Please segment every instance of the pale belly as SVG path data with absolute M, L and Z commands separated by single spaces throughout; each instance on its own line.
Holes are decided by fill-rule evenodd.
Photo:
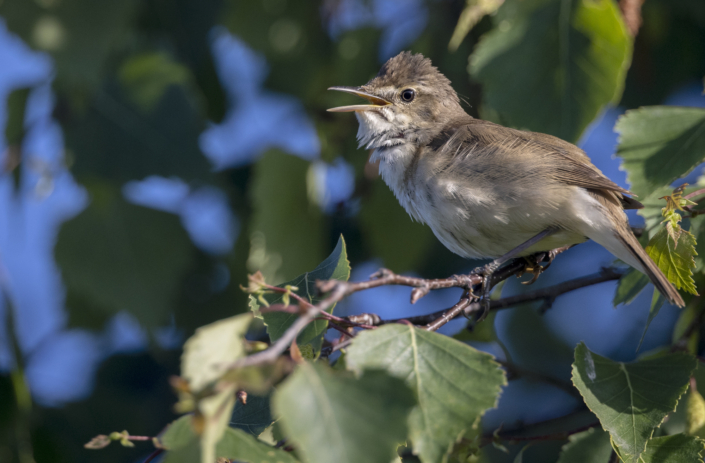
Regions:
M 483 179 L 468 182 L 467 178 L 438 175 L 422 160 L 416 167 L 412 176 L 407 175 L 407 170 L 410 166 L 413 151 L 404 145 L 391 150 L 375 151 L 375 159 L 380 160 L 380 174 L 404 208 L 413 219 L 429 225 L 438 239 L 451 251 L 465 258 L 496 258 L 505 254 L 548 228 L 558 226 L 559 230 L 519 255 L 525 255 L 583 242 L 587 240 L 580 227 L 568 226 L 578 222 L 568 218 L 562 224 L 555 221 L 573 213 L 571 198 L 580 189 L 563 186 L 559 194 L 547 194 L 547 186 L 541 191 L 528 189 L 523 182 L 501 185 L 494 183 L 479 184 Z
M 452 252 L 466 258 L 496 258 L 505 254 L 548 228 L 559 226 L 559 230 L 518 255 L 525 255 L 583 242 L 587 240 L 584 234 L 561 227 L 554 220 L 561 205 L 541 203 L 537 201 L 517 199 L 510 201 L 501 198 L 481 197 L 479 193 L 473 195 L 467 192 L 450 195 L 445 195 L 428 188 L 421 192 L 408 192 L 399 198 L 402 206 L 416 219 L 430 226 L 436 237 Z

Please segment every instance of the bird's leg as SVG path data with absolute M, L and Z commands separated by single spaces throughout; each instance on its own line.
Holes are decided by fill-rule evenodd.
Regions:
M 481 285 L 481 298 L 483 309 L 482 315 L 479 317 L 478 322 L 483 320 L 487 315 L 489 311 L 490 300 L 489 295 L 491 288 L 491 278 L 495 271 L 505 263 L 516 256 L 545 238 L 557 232 L 558 229 L 553 227 L 544 230 L 528 240 L 508 252 L 502 256 L 483 266 L 473 270 L 470 274 L 478 275 L 482 275 L 483 279 Z

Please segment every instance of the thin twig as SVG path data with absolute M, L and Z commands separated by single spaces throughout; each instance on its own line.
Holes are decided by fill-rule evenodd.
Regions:
M 585 431 L 598 426 L 601 422 L 597 421 L 587 425 L 568 431 L 554 433 L 534 436 L 510 436 L 499 434 L 498 437 L 503 440 L 511 442 L 520 441 L 531 441 L 554 440 L 565 440 L 572 435 Z
M 541 300 L 552 301 L 561 295 L 574 290 L 608 281 L 618 280 L 624 273 L 614 268 L 605 268 L 599 273 L 567 281 L 550 287 L 537 290 L 518 295 L 490 301 L 490 310 L 499 310 L 522 304 Z M 403 318 L 415 325 L 429 325 L 439 318 L 446 318 L 448 313 L 459 306 L 457 304 L 450 308 L 428 314 Z M 382 320 L 375 314 L 361 314 L 350 317 L 356 317 L 355 320 L 364 320 L 371 325 L 382 325 L 392 323 L 398 323 L 401 319 Z M 468 316 L 482 308 L 478 302 L 465 305 L 464 312 Z M 456 312 L 455 317 L 462 313 Z
M 599 420 L 592 421 L 587 424 L 580 426 L 569 431 L 565 431 L 547 434 L 527 435 L 533 429 L 541 429 L 548 425 L 552 425 L 556 423 L 561 422 L 568 417 L 582 413 L 586 410 L 582 408 L 564 416 L 534 423 L 524 425 L 517 429 L 503 432 L 488 433 L 483 435 L 480 446 L 484 446 L 494 441 L 498 438 L 504 441 L 510 442 L 529 441 L 564 440 L 570 436 L 577 433 L 582 432 L 600 425 Z M 521 433 L 521 435 L 516 434 Z
M 337 302 L 342 299 L 345 288 L 341 286 L 334 289 L 329 296 L 314 306 L 309 307 L 285 332 L 278 340 L 267 349 L 252 355 L 240 359 L 228 366 L 228 369 L 233 369 L 265 363 L 273 363 L 280 355 L 284 353 L 301 330 L 317 317 L 321 315 L 321 309 L 330 307 Z
M 686 195 L 682 198 L 690 200 L 691 198 L 705 194 L 705 187 L 704 189 L 700 189 Z
M 344 318 L 331 316 L 326 310 L 350 294 L 372 288 L 387 285 L 401 285 L 419 288 L 427 292 L 431 290 L 458 287 L 471 291 L 472 287 L 482 283 L 482 276 L 473 274 L 454 276 L 444 279 L 427 279 L 398 275 L 388 270 L 381 270 L 371 276 L 371 280 L 353 283 L 335 280 L 319 281 L 317 285 L 320 291 L 329 295 L 315 305 L 298 297 L 294 297 L 306 307 L 298 318 L 275 343 L 265 350 L 244 358 L 240 359 L 228 366 L 228 370 L 265 363 L 272 363 L 285 352 L 301 330 L 318 317 L 322 316 L 329 319 L 355 326 L 372 328 L 372 325 L 363 325 Z M 493 273 L 491 284 L 493 286 L 513 275 L 523 273 L 529 261 L 523 258 L 513 260 Z M 428 329 L 434 330 L 462 312 L 468 313 L 470 299 L 465 297 L 448 313 L 445 311 L 429 324 Z M 567 250 L 568 246 L 547 252 L 536 253 L 533 257 L 536 267 L 542 262 L 551 262 L 556 255 Z M 266 289 L 279 292 L 287 292 L 285 288 L 271 287 L 266 284 Z M 342 348 L 347 341 L 336 346 L 332 351 Z M 412 303 L 423 295 L 415 297 L 412 293 Z M 411 323 L 404 320 L 398 322 Z
M 470 304 L 470 298 L 463 298 L 456 304 L 451 308 L 435 319 L 424 327 L 425 330 L 430 331 L 435 331 L 455 318 L 461 314 Z

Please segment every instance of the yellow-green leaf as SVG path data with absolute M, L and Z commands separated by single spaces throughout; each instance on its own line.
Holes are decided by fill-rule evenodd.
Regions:
M 695 266 L 694 256 L 697 255 L 695 249 L 696 241 L 694 236 L 690 233 L 682 230 L 677 248 L 665 226 L 650 240 L 646 248 L 646 251 L 670 281 L 679 289 L 683 289 L 692 294 L 697 294 L 697 292 L 694 281 L 692 277 Z
M 182 359 L 182 377 L 188 381 L 192 393 L 200 392 L 220 378 L 229 364 L 245 355 L 244 336 L 252 319 L 252 314 L 244 314 L 222 320 L 200 328 L 196 332 L 185 344 Z M 201 459 L 202 463 L 215 461 L 215 448 L 228 425 L 235 402 L 236 383 L 221 384 L 214 393 L 199 400 L 197 417 L 202 417 L 203 427 L 200 433 L 201 441 Z
M 689 394 L 688 394 L 686 406 L 686 434 L 696 436 L 701 438 L 705 437 L 705 400 L 699 392 L 695 389 L 691 389 Z

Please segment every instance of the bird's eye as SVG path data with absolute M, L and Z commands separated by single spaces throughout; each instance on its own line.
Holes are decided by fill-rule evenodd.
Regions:
M 401 97 L 404 102 L 411 102 L 415 98 L 416 92 L 412 89 L 406 89 L 401 92 Z

